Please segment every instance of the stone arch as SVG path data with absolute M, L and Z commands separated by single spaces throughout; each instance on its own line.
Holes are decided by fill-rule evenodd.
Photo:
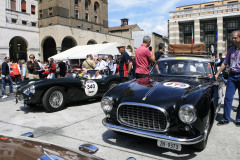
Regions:
M 17 36 L 15 37 L 14 37 L 10 40 L 9 45 L 9 53 L 10 57 L 9 55 L 11 62 L 12 60 L 14 61 L 18 61 L 16 60 L 22 59 L 27 60 L 27 52 L 28 44 L 26 40 L 23 37 Z
M 105 44 L 109 42 L 105 41 L 101 44 Z
M 133 49 L 131 45 L 128 45 L 127 48 L 131 53 L 133 53 Z
M 98 44 L 97 43 L 95 40 L 92 39 L 88 41 L 87 44 L 88 45 Z
M 56 42 L 53 37 L 49 36 L 47 37 L 45 37 L 42 42 L 43 56 L 43 60 L 45 61 L 49 60 L 47 59 L 52 56 L 57 54 L 56 46 Z
M 62 42 L 61 47 L 62 51 L 61 49 L 62 52 L 76 46 L 77 44 L 76 40 L 72 37 L 68 36 L 64 38 Z

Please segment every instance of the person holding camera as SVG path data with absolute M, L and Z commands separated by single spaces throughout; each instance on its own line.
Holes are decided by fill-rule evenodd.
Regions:
M 143 43 L 140 47 L 139 46 L 135 52 L 136 65 L 136 69 L 135 74 L 137 79 L 140 78 L 147 77 L 149 73 L 149 62 L 156 62 L 155 59 L 155 51 L 153 47 L 152 55 L 148 47 L 150 46 L 151 42 L 151 37 L 147 36 L 144 36 L 143 39 Z
M 32 53 L 29 57 L 30 60 L 27 62 L 27 65 L 29 76 L 30 81 L 32 79 L 39 79 L 39 75 L 38 70 L 40 70 L 40 66 L 39 65 L 35 60 L 35 57 Z

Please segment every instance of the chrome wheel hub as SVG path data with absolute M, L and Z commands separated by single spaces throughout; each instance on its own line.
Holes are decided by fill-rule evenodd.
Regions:
M 60 107 L 63 101 L 63 94 L 59 91 L 54 91 L 50 96 L 49 101 L 50 105 L 54 108 L 56 108 Z

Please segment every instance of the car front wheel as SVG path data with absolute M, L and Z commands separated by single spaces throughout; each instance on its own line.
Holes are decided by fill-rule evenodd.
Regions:
M 115 87 L 120 83 L 116 81 L 114 81 L 110 83 L 108 89 L 109 90 Z
M 66 101 L 66 97 L 64 89 L 60 87 L 53 87 L 49 89 L 45 92 L 45 93 L 42 100 L 43 105 L 45 109 L 49 112 L 53 112 L 58 111 L 64 108 Z

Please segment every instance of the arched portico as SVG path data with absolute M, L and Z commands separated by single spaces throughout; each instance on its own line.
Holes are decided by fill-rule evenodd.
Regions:
M 68 36 L 64 38 L 61 45 L 62 51 L 61 49 L 62 52 L 76 46 L 77 44 L 76 40 L 73 38 L 69 36 Z
M 9 45 L 9 50 L 10 60 L 16 61 L 20 59 L 21 59 L 27 60 L 27 52 L 28 44 L 26 40 L 23 37 L 17 36 L 15 37 L 14 37 L 10 40 Z
M 49 60 L 47 59 L 52 56 L 57 54 L 56 45 L 56 43 L 54 39 L 53 38 L 49 36 L 49 37 L 44 38 L 42 42 L 43 54 L 43 60 L 45 61 Z

